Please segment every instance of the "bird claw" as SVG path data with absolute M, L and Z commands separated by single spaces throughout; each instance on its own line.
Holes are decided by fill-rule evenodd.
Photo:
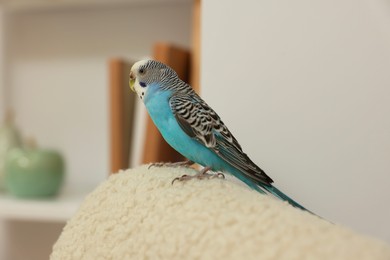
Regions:
M 187 168 L 194 164 L 194 162 L 189 160 L 185 160 L 187 161 L 175 162 L 174 163 L 168 162 L 163 162 L 151 163 L 148 167 L 148 169 L 151 169 L 153 167 L 171 167 L 175 168 L 180 167 L 185 167 Z
M 158 163 L 151 163 L 148 167 L 148 169 L 151 169 L 153 167 L 160 167 L 164 166 L 164 163 L 160 162 Z
M 210 170 L 210 167 L 206 167 L 200 171 L 195 175 L 188 175 L 186 174 L 179 177 L 174 178 L 171 183 L 173 185 L 175 181 L 187 181 L 195 178 L 200 180 L 205 179 L 209 179 L 218 178 L 225 179 L 225 177 L 223 173 L 219 172 L 215 174 L 206 173 Z
M 221 172 L 219 172 L 213 176 L 217 177 L 215 178 L 218 178 L 225 179 L 225 175 Z
M 181 177 L 177 177 L 172 180 L 171 184 L 173 185 L 175 181 L 185 181 L 191 179 L 191 176 L 187 175 L 182 175 Z

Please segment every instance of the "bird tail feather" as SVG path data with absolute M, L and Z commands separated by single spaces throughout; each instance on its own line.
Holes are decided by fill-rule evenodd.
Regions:
M 282 200 L 286 201 L 291 205 L 293 206 L 309 212 L 311 212 L 308 210 L 304 207 L 289 197 L 281 191 L 274 186 L 270 185 L 271 186 L 265 186 L 265 185 L 261 187 L 263 188 L 278 198 Z
M 233 175 L 242 181 L 251 188 L 262 194 L 266 194 L 267 192 L 271 194 L 277 198 L 287 202 L 294 207 L 295 207 L 308 212 L 314 215 L 317 215 L 312 212 L 308 210 L 304 207 L 289 197 L 281 191 L 274 186 L 270 185 L 272 184 L 267 185 L 260 183 L 248 178 L 243 174 L 239 171 L 233 168 L 228 171 L 234 174 Z

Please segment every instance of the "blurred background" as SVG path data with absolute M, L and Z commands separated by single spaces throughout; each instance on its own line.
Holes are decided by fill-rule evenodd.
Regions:
M 62 228 L 87 193 L 108 177 L 111 172 L 111 153 L 110 149 L 111 133 L 111 123 L 110 110 L 113 60 L 121 60 L 128 63 L 153 55 L 153 47 L 157 41 L 168 42 L 187 49 L 191 48 L 193 1 L 166 1 L 150 0 L 144 1 L 124 0 L 104 1 L 98 0 L 76 1 L 69 0 L 57 1 L 12 1 L 1 2 L 0 57 L 0 109 L 2 123 L 8 108 L 13 108 L 15 125 L 24 139 L 33 136 L 41 149 L 54 149 L 62 154 L 66 164 L 66 171 L 62 190 L 58 197 L 44 199 L 16 198 L 3 191 L 0 195 L 0 259 L 48 259 L 52 245 L 60 233 Z M 126 82 L 126 95 L 133 97 Z M 123 73 L 128 77 L 128 71 Z
M 287 0 L 271 1 L 116 0 L 112 1 L 94 0 L 46 0 L 2 0 L 0 4 L 0 115 L 3 122 L 7 108 L 12 108 L 16 125 L 23 137 L 34 136 L 40 146 L 54 149 L 61 153 L 66 163 L 65 179 L 60 195 L 52 199 L 38 200 L 15 199 L 4 191 L 0 194 L 0 259 L 46 259 L 63 226 L 87 193 L 114 171 L 112 165 L 113 93 L 112 62 L 120 60 L 127 66 L 138 59 L 158 56 L 156 43 L 165 42 L 189 52 L 191 57 L 179 60 L 188 67 L 188 79 L 200 90 L 203 97 L 219 114 L 241 144 L 245 152 L 274 179 L 277 186 L 312 211 L 333 222 L 342 224 L 361 232 L 390 242 L 390 206 L 390 171 L 390 2 L 386 0 L 350 0 L 317 2 L 302 0 L 292 2 Z M 153 153 L 144 141 L 146 133 L 150 133 L 145 112 L 138 101 L 132 100 L 135 107 L 130 127 L 132 143 L 127 165 L 133 167 L 145 161 L 145 155 Z

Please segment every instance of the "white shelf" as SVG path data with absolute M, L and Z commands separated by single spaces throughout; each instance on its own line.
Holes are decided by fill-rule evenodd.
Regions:
M 71 218 L 77 210 L 86 196 L 93 188 L 81 188 L 79 189 L 66 189 L 55 198 L 41 199 L 20 199 L 4 194 L 0 194 L 0 219 L 11 220 L 38 221 L 49 222 L 65 222 Z

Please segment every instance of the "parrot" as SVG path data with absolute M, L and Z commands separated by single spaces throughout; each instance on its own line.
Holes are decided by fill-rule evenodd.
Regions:
M 194 176 L 184 175 L 171 181 L 184 181 L 196 178 L 201 179 L 213 177 L 224 177 L 223 173 L 231 174 L 251 188 L 262 194 L 270 194 L 279 199 L 287 202 L 294 207 L 307 211 L 309 211 L 274 186 L 271 178 L 244 153 L 241 146 L 218 115 L 193 89 L 190 85 L 181 80 L 173 69 L 161 62 L 151 59 L 146 59 L 134 63 L 129 74 L 129 87 L 143 102 L 150 117 L 167 143 L 188 160 L 183 162 L 169 163 L 152 163 L 152 166 L 189 166 L 195 163 L 204 167 Z M 218 174 L 211 174 L 210 171 Z

